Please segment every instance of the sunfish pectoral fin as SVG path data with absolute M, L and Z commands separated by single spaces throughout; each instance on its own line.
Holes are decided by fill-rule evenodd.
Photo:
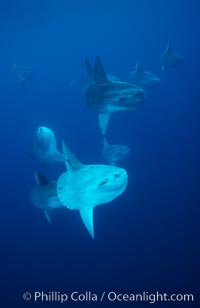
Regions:
M 108 123 L 110 118 L 110 114 L 102 113 L 100 113 L 99 116 L 99 123 L 100 129 L 103 135 L 105 135 Z
M 81 169 L 84 165 L 80 162 L 69 148 L 65 143 L 66 142 L 62 141 L 62 145 L 63 153 L 65 156 L 65 162 L 67 170 L 71 171 Z
M 94 240 L 94 234 L 93 217 L 93 207 L 88 207 L 86 208 L 80 209 L 79 211 L 83 222 L 89 233 Z
M 51 210 L 44 210 L 44 213 L 46 218 L 50 225 L 52 223 Z
M 100 84 L 109 83 L 109 81 L 105 73 L 103 66 L 99 57 L 97 57 L 95 62 L 94 71 L 94 79 L 96 83 L 96 84 Z

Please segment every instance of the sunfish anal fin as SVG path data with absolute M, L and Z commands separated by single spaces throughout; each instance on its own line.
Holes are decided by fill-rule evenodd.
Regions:
M 66 142 L 62 141 L 62 146 L 63 152 L 66 158 L 65 162 L 67 170 L 72 171 L 81 169 L 84 165 L 80 162 L 69 148 L 65 143 Z
M 35 175 L 36 182 L 38 186 L 44 186 L 49 184 L 49 182 L 40 172 L 36 172 Z
M 51 212 L 50 210 L 44 210 L 44 213 L 46 218 L 50 225 L 52 223 Z
M 96 84 L 100 84 L 109 83 L 109 81 L 105 73 L 103 66 L 99 57 L 97 57 L 95 62 L 94 71 L 94 79 L 96 83 Z
M 102 113 L 100 113 L 99 116 L 99 123 L 100 129 L 103 135 L 105 135 L 108 123 L 110 118 L 110 114 Z
M 94 234 L 93 217 L 93 207 L 88 207 L 86 208 L 80 209 L 79 211 L 83 222 L 89 233 L 94 240 Z

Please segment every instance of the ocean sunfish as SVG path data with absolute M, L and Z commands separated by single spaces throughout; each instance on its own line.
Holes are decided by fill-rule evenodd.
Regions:
M 103 142 L 104 146 L 102 150 L 102 155 L 104 159 L 108 164 L 115 165 L 118 161 L 123 160 L 128 158 L 130 154 L 130 148 L 124 145 L 119 144 L 111 145 L 107 142 L 105 136 Z
M 180 54 L 173 50 L 170 44 L 168 44 L 166 49 L 162 55 L 161 58 L 161 62 L 162 70 L 163 72 L 165 68 L 175 67 L 183 63 L 184 59 Z
M 18 66 L 15 62 L 12 67 L 12 70 L 15 74 L 25 93 L 27 90 L 27 82 L 33 78 L 33 70 L 31 66 Z
M 31 202 L 37 207 L 43 210 L 46 217 L 49 223 L 53 222 L 52 221 L 51 218 L 51 214 L 53 210 L 60 208 L 64 208 L 62 204 L 59 200 L 57 194 L 57 183 L 56 181 L 52 181 L 50 182 L 46 179 L 44 177 L 41 173 L 37 172 L 36 172 L 35 176 L 36 182 L 37 185 L 31 190 L 30 197 Z
M 37 130 L 34 141 L 33 152 L 33 158 L 41 164 L 46 165 L 53 164 L 51 163 L 58 162 L 65 162 L 65 155 L 59 152 L 57 148 L 57 145 L 55 136 L 53 131 L 46 127 L 42 126 L 37 129 Z
M 78 210 L 83 222 L 92 238 L 94 238 L 93 215 L 93 208 L 100 205 L 110 202 L 122 194 L 127 187 L 128 177 L 126 170 L 115 166 L 107 165 L 84 165 L 78 161 L 78 160 L 63 141 L 63 151 L 67 158 L 66 163 L 67 172 L 64 172 L 59 178 L 57 184 L 57 194 L 60 201 L 66 208 L 73 210 Z
M 139 61 L 138 61 L 135 68 L 131 73 L 129 77 L 129 82 L 139 86 L 144 89 L 146 90 L 150 90 L 153 88 L 157 87 L 160 83 L 160 78 L 158 77 L 154 74 L 150 72 L 145 71 Z
M 94 82 L 86 89 L 85 94 L 86 103 L 88 107 L 92 110 L 96 111 L 99 115 L 99 124 L 102 134 L 105 135 L 110 116 L 111 115 L 116 113 L 120 113 L 126 111 L 133 111 L 137 110 L 144 104 L 145 98 L 145 92 L 142 88 L 132 84 L 124 82 L 118 81 L 113 81 L 109 80 L 105 72 L 99 57 L 97 57 L 95 63 L 93 72 Z

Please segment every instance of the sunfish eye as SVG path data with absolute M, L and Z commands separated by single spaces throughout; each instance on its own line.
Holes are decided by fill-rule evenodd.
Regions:
M 99 185 L 101 186 L 105 185 L 108 181 L 108 179 L 103 180 L 102 183 L 101 181 Z
M 117 178 L 121 175 L 120 174 L 116 174 L 118 173 L 114 174 L 114 177 Z

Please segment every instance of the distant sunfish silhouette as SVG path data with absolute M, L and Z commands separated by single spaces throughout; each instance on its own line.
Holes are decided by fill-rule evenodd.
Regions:
M 150 90 L 153 88 L 157 87 L 160 83 L 160 78 L 155 75 L 155 74 L 145 71 L 141 65 L 139 61 L 136 64 L 135 70 L 132 71 L 129 77 L 129 81 L 134 84 L 137 85 L 146 90 Z
M 12 67 L 12 70 L 15 74 L 22 87 L 25 93 L 27 90 L 27 82 L 33 78 L 33 71 L 31 66 L 18 66 L 15 62 Z
M 65 162 L 65 155 L 61 153 L 57 150 L 57 145 L 55 136 L 52 130 L 46 127 L 39 127 L 37 130 L 34 142 L 33 156 L 35 160 L 39 162 L 40 164 L 47 165 L 51 164 L 55 162 Z
M 37 185 L 31 190 L 30 197 L 31 202 L 37 207 L 43 210 L 46 217 L 49 223 L 53 222 L 52 221 L 51 218 L 51 214 L 53 210 L 60 208 L 64 208 L 62 204 L 59 200 L 57 194 L 57 183 L 56 181 L 52 181 L 50 182 L 44 178 L 44 177 L 41 173 L 37 172 L 36 171 L 35 177 Z
M 70 150 L 63 142 L 63 151 L 67 158 L 66 165 L 67 171 L 60 176 L 57 183 L 57 192 L 60 202 L 69 209 L 74 210 L 78 210 L 85 225 L 92 238 L 94 238 L 93 215 L 93 207 L 110 202 L 122 194 L 127 187 L 128 177 L 126 170 L 118 167 L 107 165 L 84 165 L 78 161 L 78 160 Z
M 130 148 L 124 145 L 119 144 L 111 145 L 107 142 L 106 138 L 104 136 L 104 147 L 102 151 L 102 155 L 104 159 L 108 164 L 115 165 L 118 161 L 123 160 L 128 158 L 130 154 Z
M 173 51 L 171 46 L 172 45 L 168 44 L 166 49 L 162 55 L 161 58 L 162 71 L 164 71 L 165 68 L 175 67 L 183 63 L 184 59 L 180 54 L 175 51 Z
M 99 113 L 99 124 L 102 134 L 105 135 L 110 116 L 111 114 L 118 113 L 126 111 L 134 111 L 140 108 L 143 104 L 145 100 L 145 91 L 141 88 L 135 85 L 129 83 L 118 81 L 110 81 L 104 71 L 100 58 L 96 58 L 93 74 L 94 82 L 86 89 L 85 93 L 86 103 L 89 108 Z

